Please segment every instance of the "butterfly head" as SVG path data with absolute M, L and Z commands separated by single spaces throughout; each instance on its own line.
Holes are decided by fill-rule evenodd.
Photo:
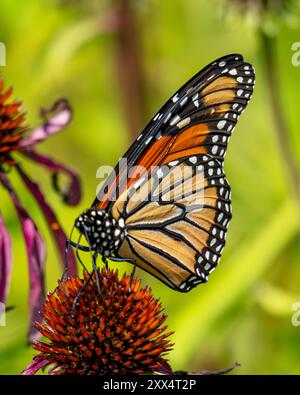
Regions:
M 116 220 L 104 210 L 100 209 L 91 208 L 84 211 L 75 221 L 75 226 L 85 238 L 93 251 L 98 251 L 103 255 L 109 257 L 118 250 L 125 236 L 125 223 L 123 217 Z

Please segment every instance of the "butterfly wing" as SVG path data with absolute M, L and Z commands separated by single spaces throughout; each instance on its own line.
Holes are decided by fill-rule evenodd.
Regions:
M 174 289 L 185 292 L 200 283 L 207 281 L 207 276 L 215 267 L 219 261 L 225 242 L 225 237 L 227 226 L 231 217 L 230 196 L 230 188 L 225 178 L 221 163 L 209 155 L 198 155 L 190 157 L 182 158 L 174 163 L 174 161 L 154 169 L 149 176 L 139 180 L 130 186 L 115 203 L 112 208 L 112 214 L 115 219 L 124 218 L 127 232 L 126 238 L 118 252 L 118 257 L 135 259 L 138 266 L 147 271 Z
M 185 292 L 205 280 L 218 263 L 224 246 L 227 227 L 231 216 L 230 188 L 224 176 L 223 163 L 228 141 L 241 114 L 252 96 L 255 77 L 253 67 L 243 61 L 242 55 L 230 55 L 219 59 L 206 67 L 195 76 L 173 95 L 151 120 L 124 156 L 127 161 L 128 173 L 124 165 L 118 166 L 103 186 L 93 206 L 110 212 L 114 219 L 124 218 L 126 225 L 126 236 L 116 255 L 122 258 L 132 258 L 136 260 L 137 265 L 150 273 L 174 289 Z
M 177 160 L 183 157 L 202 154 L 208 154 L 222 162 L 226 152 L 228 141 L 241 114 L 252 96 L 255 79 L 254 70 L 250 64 L 244 62 L 241 55 L 234 54 L 220 58 L 204 68 L 173 95 L 154 116 L 123 157 L 122 161 L 117 166 L 111 176 L 107 179 L 93 204 L 94 207 L 111 209 L 113 201 L 141 176 L 139 169 L 134 170 L 135 166 L 141 166 L 148 171 L 151 167 Z M 124 157 L 126 160 L 127 170 L 124 164 Z M 128 175 L 127 169 L 133 170 Z

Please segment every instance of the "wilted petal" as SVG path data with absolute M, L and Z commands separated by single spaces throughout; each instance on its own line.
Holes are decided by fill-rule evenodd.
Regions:
M 22 223 L 22 227 L 26 244 L 29 262 L 30 290 L 30 322 L 32 323 L 40 319 L 39 313 L 44 301 L 44 288 L 45 284 L 44 277 L 44 268 L 46 255 L 45 252 L 45 244 L 32 220 L 29 218 L 25 218 Z M 36 340 L 38 334 L 34 328 L 31 328 L 29 334 L 29 340 L 32 341 Z
M 39 358 L 39 356 L 35 357 L 32 363 L 26 367 L 26 368 L 22 373 L 22 375 L 33 375 L 38 371 L 51 363 L 50 361 L 43 359 Z
M 27 252 L 29 268 L 30 287 L 29 298 L 30 317 L 29 340 L 32 341 L 36 339 L 39 335 L 37 331 L 33 326 L 33 322 L 42 320 L 39 311 L 40 311 L 44 301 L 44 268 L 46 255 L 45 250 L 45 244 L 39 233 L 35 224 L 25 209 L 21 204 L 6 175 L 0 172 L 0 179 L 3 185 L 8 191 L 13 202 L 19 218 L 21 225 L 24 237 Z
M 173 373 L 172 369 L 170 365 L 166 360 L 162 359 L 161 360 L 158 367 L 156 369 L 157 373 L 167 375 L 173 374 Z
M 18 171 L 26 185 L 29 190 L 35 198 L 41 209 L 53 234 L 60 256 L 63 267 L 64 267 L 65 263 L 66 236 L 62 229 L 60 224 L 55 214 L 51 208 L 46 201 L 37 184 L 31 180 L 18 164 L 16 167 Z M 75 276 L 77 272 L 75 256 L 71 248 L 68 257 L 68 273 Z
M 53 179 L 55 188 L 59 193 L 62 197 L 64 202 L 70 205 L 77 205 L 81 198 L 81 190 L 80 181 L 78 175 L 73 171 L 67 167 L 63 165 L 53 161 L 53 160 L 35 151 L 29 150 L 31 151 L 24 151 L 23 154 L 35 161 L 44 166 L 53 172 Z M 67 186 L 64 190 L 58 185 L 57 181 L 57 177 L 61 172 L 69 177 L 69 182 Z
M 20 147 L 25 148 L 23 149 L 31 148 L 38 143 L 46 139 L 50 136 L 60 131 L 70 123 L 72 116 L 72 112 L 70 107 L 68 101 L 64 99 L 61 99 L 56 102 L 53 105 L 50 109 L 42 109 L 41 114 L 44 124 L 35 129 L 31 134 L 20 142 Z
M 11 274 L 12 264 L 11 241 L 7 230 L 4 224 L 1 215 L 0 217 L 0 302 L 5 304 L 8 291 Z

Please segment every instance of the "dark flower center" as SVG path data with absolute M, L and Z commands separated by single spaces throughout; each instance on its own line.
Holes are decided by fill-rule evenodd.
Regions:
M 3 83 L 0 79 L 0 170 L 3 169 L 3 165 L 10 165 L 15 164 L 10 155 L 14 151 L 19 151 L 19 143 L 22 138 L 25 131 L 26 131 L 26 127 L 23 126 L 25 115 L 20 110 L 21 103 L 18 101 L 7 103 L 12 92 L 12 90 L 3 91 Z

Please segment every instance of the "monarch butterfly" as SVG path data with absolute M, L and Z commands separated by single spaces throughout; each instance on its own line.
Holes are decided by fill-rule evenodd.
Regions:
M 121 160 L 104 184 L 92 206 L 76 219 L 75 226 L 87 240 L 89 248 L 70 242 L 80 248 L 101 253 L 104 263 L 107 258 L 118 261 L 129 261 L 148 272 L 173 289 L 182 292 L 187 292 L 200 283 L 206 282 L 209 274 L 214 270 L 220 259 L 225 243 L 227 227 L 231 217 L 231 208 L 230 187 L 225 177 L 223 163 L 228 141 L 240 116 L 252 96 L 255 79 L 254 68 L 249 64 L 244 62 L 241 55 L 233 54 L 221 58 L 208 65 L 192 78 L 167 101 L 146 126 L 124 156 L 131 174 L 129 177 Z M 181 194 L 183 186 L 186 193 Z

